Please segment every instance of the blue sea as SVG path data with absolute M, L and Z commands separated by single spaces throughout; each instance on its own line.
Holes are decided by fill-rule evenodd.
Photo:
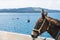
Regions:
M 34 27 L 34 25 L 38 19 L 41 15 L 40 13 L 0 13 L 0 31 L 5 31 L 18 33 L 26 34 L 31 35 L 32 30 Z M 48 13 L 48 17 L 49 16 L 56 19 L 60 20 L 60 13 Z M 52 37 L 48 34 L 50 33 L 45 32 L 40 36 L 45 37 L 50 37 L 48 38 Z M 27 21 L 30 20 L 30 22 Z

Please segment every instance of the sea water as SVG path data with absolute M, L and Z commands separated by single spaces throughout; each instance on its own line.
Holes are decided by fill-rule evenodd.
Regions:
M 0 31 L 3 31 L 14 32 L 18 33 L 27 34 L 31 35 L 32 29 L 33 29 L 36 22 L 41 15 L 40 13 L 0 13 Z M 48 17 L 49 16 L 56 19 L 60 20 L 60 14 L 58 13 L 48 13 Z M 40 36 L 47 37 L 52 37 L 48 34 L 50 33 L 45 32 Z M 28 21 L 29 19 L 29 23 Z

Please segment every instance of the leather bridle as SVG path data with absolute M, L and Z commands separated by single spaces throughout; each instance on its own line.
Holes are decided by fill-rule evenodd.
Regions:
M 37 31 L 37 29 L 33 29 L 33 31 L 35 31 L 39 33 L 40 33 L 40 31 L 43 27 L 46 21 L 46 16 L 41 26 Z M 47 31 L 49 28 L 50 27 L 47 27 Z

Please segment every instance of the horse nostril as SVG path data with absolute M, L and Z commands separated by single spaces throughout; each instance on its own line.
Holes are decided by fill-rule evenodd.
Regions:
M 33 35 L 30 36 L 33 38 L 35 38 L 35 36 Z
M 30 36 L 33 38 L 33 35 Z
M 37 38 L 37 36 L 33 35 L 30 36 L 33 38 Z

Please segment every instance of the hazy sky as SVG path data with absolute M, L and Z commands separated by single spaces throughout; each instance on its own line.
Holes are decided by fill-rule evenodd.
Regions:
M 60 0 L 0 0 L 0 9 L 5 8 L 16 8 L 29 7 L 39 7 L 51 9 L 55 9 L 60 10 Z

